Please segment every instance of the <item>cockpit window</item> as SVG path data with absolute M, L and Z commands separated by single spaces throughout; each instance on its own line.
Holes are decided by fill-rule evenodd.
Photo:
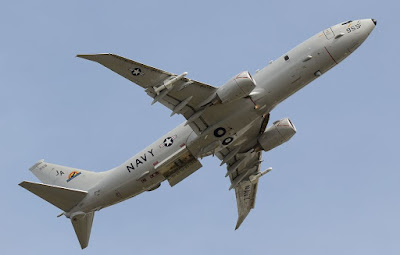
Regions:
M 352 22 L 352 20 L 350 20 L 341 24 L 344 25 L 348 24 Z

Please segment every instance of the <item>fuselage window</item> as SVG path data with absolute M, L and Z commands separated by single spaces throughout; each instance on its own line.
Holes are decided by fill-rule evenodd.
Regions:
M 289 60 L 289 56 L 287 55 L 284 57 L 285 61 Z

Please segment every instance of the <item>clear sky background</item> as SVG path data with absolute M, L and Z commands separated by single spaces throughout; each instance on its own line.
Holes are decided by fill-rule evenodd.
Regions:
M 17 1 L 2 1 L 0 12 L 0 156 L 1 182 L 0 239 L 2 254 L 294 254 L 301 255 L 374 254 L 400 255 L 399 93 L 399 4 L 394 1 L 199 1 Z M 100 171 L 115 167 L 182 122 L 183 116 L 169 117 L 170 111 L 160 104 L 150 105 L 151 100 L 141 88 L 97 64 L 73 57 L 77 54 L 112 52 L 175 73 L 189 72 L 189 77 L 218 87 L 243 69 L 254 72 L 321 30 L 347 19 L 376 18 L 378 25 L 366 42 L 349 58 L 277 107 L 271 114 L 271 121 L 290 116 L 299 131 L 291 141 L 264 155 L 263 169 L 271 166 L 275 169 L 260 180 L 256 206 L 238 231 L 234 231 L 237 215 L 234 191 L 228 191 L 230 183 L 216 157 L 202 160 L 204 167 L 174 188 L 165 183 L 160 188 L 98 212 L 95 217 L 89 248 L 81 251 L 70 221 L 65 218 L 56 218 L 60 210 L 18 186 L 22 180 L 38 181 L 28 169 L 39 159 L 77 168 Z

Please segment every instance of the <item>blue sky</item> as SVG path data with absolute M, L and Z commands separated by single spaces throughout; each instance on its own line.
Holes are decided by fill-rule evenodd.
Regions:
M 399 124 L 399 87 L 398 80 L 399 38 L 398 3 L 394 1 L 335 1 L 328 4 L 320 1 L 65 1 L 17 1 L 5 1 L 0 9 L 1 38 L 0 43 L 0 156 L 2 206 L 0 236 L 4 254 L 110 254 L 308 254 L 400 254 L 400 173 L 398 164 Z M 189 77 L 218 87 L 243 69 L 254 72 L 322 29 L 346 20 L 360 18 L 377 18 L 378 25 L 366 42 L 349 58 L 277 107 L 271 114 L 272 121 L 289 116 L 299 131 L 288 143 L 264 155 L 263 169 L 271 166 L 275 169 L 260 181 L 256 206 L 238 231 L 234 231 L 237 214 L 234 192 L 228 190 L 230 184 L 216 158 L 207 158 L 202 161 L 204 167 L 174 188 L 165 183 L 158 189 L 96 213 L 89 247 L 82 252 L 69 220 L 56 217 L 61 211 L 16 185 L 23 180 L 36 180 L 28 169 L 39 159 L 68 166 L 97 171 L 107 170 L 118 165 L 183 121 L 182 116 L 169 117 L 170 111 L 159 104 L 150 105 L 151 100 L 140 88 L 97 64 L 73 57 L 80 53 L 112 52 L 175 73 L 189 72 Z

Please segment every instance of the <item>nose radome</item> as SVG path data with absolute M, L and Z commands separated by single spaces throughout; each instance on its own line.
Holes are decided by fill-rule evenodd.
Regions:
M 377 21 L 376 19 L 375 19 L 371 19 L 372 21 L 375 25 L 376 27 Z

